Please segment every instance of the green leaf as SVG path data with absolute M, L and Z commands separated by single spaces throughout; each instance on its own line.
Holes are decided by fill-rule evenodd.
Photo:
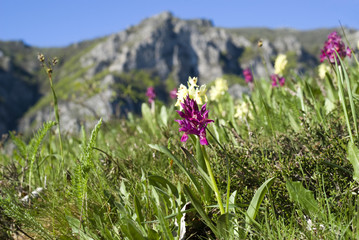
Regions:
M 357 120 L 355 106 L 353 99 L 353 95 L 352 91 L 351 82 L 348 75 L 344 64 L 343 61 L 339 55 L 337 51 L 336 54 L 337 55 L 339 60 L 342 67 L 339 69 L 343 72 L 341 72 L 344 77 L 347 87 L 346 89 L 348 93 L 348 96 L 351 109 L 352 113 L 353 120 L 356 136 L 358 136 Z
M 154 200 L 152 199 L 150 200 L 154 203 L 152 205 L 156 213 L 156 216 L 162 228 L 162 231 L 165 235 L 167 240 L 168 239 L 173 239 L 172 233 L 171 231 L 168 223 L 161 208 L 161 204 L 159 200 L 159 195 L 156 194 L 156 196 L 153 196 L 158 200 Z M 153 188 L 152 194 L 155 194 L 156 192 Z
M 148 177 L 149 181 L 150 184 L 157 187 L 160 187 L 160 185 L 167 189 L 167 185 L 171 190 L 172 194 L 174 194 L 176 197 L 177 199 L 179 196 L 179 194 L 177 189 L 171 182 L 164 178 L 160 176 L 156 175 L 152 175 Z
M 326 73 L 326 79 L 325 83 L 326 87 L 325 88 L 327 93 L 328 99 L 332 102 L 336 102 L 338 99 L 338 94 L 334 86 L 332 78 L 329 74 L 330 73 Z
M 298 85 L 297 91 L 297 95 L 299 99 L 301 104 L 301 108 L 303 112 L 307 112 L 307 106 L 305 105 L 305 101 L 303 91 L 301 87 L 299 86 Z
M 298 204 L 299 206 L 309 214 L 317 216 L 319 212 L 319 208 L 317 202 L 314 197 L 313 193 L 309 190 L 305 189 L 300 182 L 294 182 L 287 180 L 286 182 L 286 186 L 291 200 Z
M 168 115 L 166 109 L 167 108 L 163 105 L 161 108 L 160 115 L 159 115 L 161 119 L 161 123 L 162 122 L 164 126 L 167 126 L 168 122 Z
M 147 124 L 153 135 L 156 135 L 156 131 L 154 127 L 155 125 L 153 116 L 149 107 L 146 103 L 143 103 L 141 107 L 142 115 L 142 116 L 147 123 Z
M 71 216 L 67 215 L 66 218 L 72 230 L 72 233 L 79 236 L 81 238 L 79 239 L 88 240 L 94 240 L 93 236 L 89 236 L 92 235 L 93 235 L 87 228 L 85 232 L 83 229 L 83 226 L 78 219 L 75 218 Z
M 351 163 L 353 167 L 354 171 L 353 176 L 353 178 L 355 181 L 359 181 L 359 149 L 351 142 L 349 142 L 348 145 L 348 159 Z
M 229 204 L 231 205 L 235 205 L 236 204 L 237 190 L 235 190 L 231 195 L 229 199 Z M 233 212 L 235 213 L 235 208 L 233 208 Z
M 132 240 L 144 240 L 146 239 L 136 225 L 131 219 L 126 219 L 126 224 L 121 224 L 120 227 L 125 236 L 131 239 Z
M 295 132 L 299 132 L 301 129 L 301 127 L 300 126 L 294 118 L 292 114 L 288 114 L 289 121 L 292 127 Z
M 135 210 L 137 217 L 138 223 L 141 224 L 143 224 L 141 223 L 145 220 L 144 219 L 141 209 L 142 211 L 141 206 L 141 205 L 136 195 L 134 199 L 135 201 Z
M 188 198 L 189 197 L 190 199 L 192 204 L 195 208 L 201 217 L 202 219 L 213 232 L 216 236 L 219 236 L 219 233 L 214 225 L 212 221 L 208 216 L 205 211 L 200 202 L 193 193 L 191 189 L 186 185 L 184 185 L 184 191 Z
M 227 240 L 235 238 L 234 237 L 234 228 L 232 220 L 235 216 L 235 215 L 230 213 L 226 213 L 226 214 L 221 215 L 217 221 L 217 228 L 219 232 L 219 233 L 222 237 L 222 238 Z
M 262 203 L 263 199 L 269 188 L 270 188 L 274 181 L 275 177 L 273 177 L 264 182 L 258 189 L 253 197 L 249 206 L 247 210 L 246 221 L 247 224 L 251 223 L 252 220 L 255 220 L 255 218 L 257 214 L 261 203 Z
M 15 144 L 19 151 L 21 157 L 25 159 L 26 159 L 27 153 L 26 145 L 24 141 L 22 141 L 19 137 L 15 136 L 11 131 L 9 133 L 12 140 L 14 144 Z
M 177 159 L 166 147 L 158 145 L 159 144 L 149 144 L 150 147 L 165 154 L 172 159 L 183 172 L 188 177 L 195 187 L 198 193 L 199 191 L 200 193 L 200 186 L 198 182 L 195 178 L 186 168 L 182 163 L 182 162 Z
M 148 234 L 147 232 L 148 236 L 148 239 L 151 240 L 156 240 L 160 239 L 160 237 L 158 233 L 154 230 L 149 228 L 148 230 L 147 228 Z
M 337 58 L 334 58 L 335 62 L 335 68 L 337 79 L 338 91 L 339 95 L 339 99 L 342 105 L 343 110 L 346 122 L 347 127 L 351 142 L 355 143 L 354 142 L 354 139 L 352 135 L 351 125 L 346 103 L 345 98 L 343 82 L 344 82 L 343 78 L 342 67 L 338 65 L 337 60 Z M 336 54 L 338 54 L 337 51 Z
M 211 181 L 207 171 L 207 168 L 205 164 L 203 155 L 199 141 L 197 139 L 198 146 L 196 146 L 196 151 L 199 151 L 200 153 L 197 152 L 197 157 L 199 160 L 197 161 L 190 152 L 186 149 L 182 147 L 181 148 L 184 152 L 189 160 L 196 166 L 196 169 L 203 179 L 204 180 L 203 184 L 204 192 L 204 196 L 206 201 L 209 202 L 212 200 L 212 193 L 211 188 L 214 192 L 214 188 Z
M 324 107 L 326 111 L 326 114 L 328 114 L 336 108 L 336 105 L 328 98 L 325 99 L 325 103 Z
M 45 122 L 42 127 L 42 128 L 39 129 L 31 140 L 29 144 L 31 154 L 29 158 L 30 158 L 30 164 L 31 164 L 35 161 L 36 155 L 40 148 L 40 145 L 47 132 L 49 131 L 51 127 L 55 125 L 56 123 L 52 121 L 48 121 L 50 122 Z
M 215 140 L 221 144 L 220 139 L 219 133 L 217 127 L 218 125 L 219 127 L 218 118 L 215 123 L 216 124 L 211 124 L 210 126 L 212 127 L 214 134 L 214 136 Z

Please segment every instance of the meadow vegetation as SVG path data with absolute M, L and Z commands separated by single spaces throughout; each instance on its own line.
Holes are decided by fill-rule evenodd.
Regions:
M 339 36 L 332 33 L 324 44 L 321 60 L 326 65 L 319 74 L 298 76 L 291 68 L 293 53 L 282 55 L 275 63 L 275 71 L 262 79 L 253 78 L 250 67 L 240 82 L 249 85 L 251 93 L 235 100 L 228 92 L 231 83 L 239 82 L 231 76 L 216 79 L 210 88 L 198 85 L 197 78 L 190 76 L 187 85 L 178 86 L 177 99 L 171 99 L 167 105 L 156 98 L 155 88 L 147 89 L 148 102 L 142 103 L 141 116 L 131 113 L 124 119 L 115 119 L 105 122 L 100 119 L 91 132 L 60 135 L 61 114 L 56 113 L 56 84 L 52 98 L 57 121 L 46 122 L 29 137 L 12 133 L 0 142 L 0 239 L 12 239 L 21 236 L 26 239 L 259 239 L 356 239 L 359 234 L 358 198 L 359 190 L 359 141 L 357 113 L 359 94 L 359 67 L 354 50 L 347 48 Z M 136 72 L 119 75 L 118 91 L 126 91 L 121 83 L 129 83 L 134 75 L 138 86 L 144 77 L 146 87 L 151 81 L 148 76 Z M 146 98 L 146 90 L 141 86 L 134 93 L 139 101 Z M 43 65 L 48 74 L 51 66 Z

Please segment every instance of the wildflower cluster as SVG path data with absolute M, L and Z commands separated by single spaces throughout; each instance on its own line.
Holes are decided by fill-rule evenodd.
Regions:
M 210 93 L 210 97 L 212 101 L 218 101 L 221 97 L 222 96 L 228 91 L 228 85 L 227 80 L 226 80 L 222 78 L 217 78 L 215 81 L 215 85 L 212 87 L 211 88 L 209 92 Z
M 285 82 L 285 78 L 283 76 L 284 71 L 288 61 L 287 60 L 286 55 L 282 54 L 279 54 L 276 59 L 275 62 L 274 69 L 275 67 L 275 73 L 270 76 L 270 77 L 272 81 L 272 85 L 273 87 L 284 86 Z
M 240 119 L 244 119 L 248 117 L 248 118 L 252 119 L 253 117 L 253 116 L 249 109 L 249 105 L 245 102 L 244 101 L 240 104 L 236 105 L 235 109 L 235 113 L 234 117 Z
M 206 110 L 206 104 L 202 105 L 201 110 L 199 110 L 197 103 L 193 98 L 192 100 L 188 94 L 187 96 L 181 104 L 183 111 L 176 111 L 184 120 L 174 120 L 179 123 L 180 127 L 179 131 L 183 133 L 181 140 L 182 142 L 186 142 L 189 134 L 193 134 L 199 136 L 201 145 L 208 145 L 208 142 L 206 138 L 206 130 L 207 124 L 214 121 L 208 118 L 208 110 Z
M 338 54 L 342 59 L 347 56 L 351 57 L 351 51 L 349 47 L 345 47 L 345 45 L 336 31 L 333 32 L 328 35 L 328 40 L 324 43 L 324 47 L 321 51 L 320 60 L 320 62 L 322 62 L 326 59 L 328 59 L 331 64 L 335 64 L 335 60 L 339 65 L 339 60 L 335 52 L 339 53 Z
M 197 77 L 192 77 L 194 78 L 189 77 L 188 82 L 188 88 L 182 84 L 180 86 L 177 93 L 177 101 L 175 105 L 176 106 L 180 107 L 181 111 L 182 107 L 181 103 L 183 103 L 188 94 L 189 98 L 195 100 L 198 105 L 202 105 L 203 103 L 208 101 L 208 99 L 206 95 L 206 85 L 202 85 L 200 88 L 197 84 L 198 80 Z
M 246 83 L 252 83 L 253 81 L 253 76 L 251 70 L 248 68 L 247 68 L 243 70 L 244 80 L 245 78 Z
M 147 90 L 146 95 L 148 98 L 148 102 L 150 103 L 154 102 L 154 100 L 156 96 L 155 92 L 153 87 L 148 87 Z

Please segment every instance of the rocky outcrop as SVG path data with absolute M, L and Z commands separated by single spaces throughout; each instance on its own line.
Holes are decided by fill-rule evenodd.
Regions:
M 198 76 L 202 82 L 208 82 L 226 73 L 241 74 L 241 69 L 238 60 L 244 48 L 250 46 L 250 42 L 241 36 L 237 37 L 233 37 L 223 29 L 213 27 L 212 23 L 207 20 L 195 20 L 189 21 L 183 20 L 173 17 L 171 13 L 166 12 L 145 20 L 138 25 L 127 30 L 111 36 L 108 39 L 97 46 L 90 52 L 81 58 L 81 62 L 83 67 L 91 66 L 87 76 L 90 77 L 106 68 L 113 72 L 119 72 L 128 71 L 136 69 L 142 69 L 150 71 L 164 80 L 171 76 L 178 82 L 183 82 L 187 81 L 188 76 Z
M 5 55 L 1 50 L 0 53 L 0 134 L 6 133 L 10 130 L 16 129 L 19 120 L 23 115 L 29 107 L 36 103 L 40 96 L 37 89 L 37 86 L 26 81 L 29 77 L 30 74 L 25 70 L 20 68 L 12 63 L 10 57 Z

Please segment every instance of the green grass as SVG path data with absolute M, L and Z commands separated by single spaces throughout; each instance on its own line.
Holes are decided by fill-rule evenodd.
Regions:
M 126 119 L 116 119 L 106 122 L 99 121 L 91 133 L 84 131 L 63 137 L 63 157 L 61 155 L 54 123 L 48 122 L 30 138 L 12 135 L 11 140 L 1 142 L 0 169 L 0 237 L 5 239 L 15 235 L 38 239 L 179 239 L 181 217 L 186 216 L 186 232 L 195 239 L 356 239 L 358 235 L 358 190 L 357 175 L 358 165 L 358 137 L 355 131 L 359 89 L 356 81 L 358 74 L 357 66 L 341 64 L 347 71 L 332 75 L 326 80 L 320 80 L 315 76 L 297 76 L 290 71 L 285 72 L 287 80 L 284 87 L 272 88 L 268 79 L 257 79 L 251 95 L 239 100 L 234 99 L 226 93 L 218 102 L 208 102 L 209 118 L 215 121 L 208 125 L 207 135 L 210 146 L 200 147 L 197 137 L 189 138 L 185 144 L 181 142 L 177 123 L 173 120 L 180 119 L 173 106 L 157 101 L 153 110 L 145 102 L 142 106 L 142 117 L 130 113 Z M 138 100 L 144 100 L 145 86 L 151 83 L 151 77 L 142 71 L 116 75 L 116 90 L 125 92 L 124 84 L 134 80 L 134 93 L 127 89 Z M 77 87 L 71 84 L 75 76 L 84 74 L 75 70 L 72 75 L 57 82 L 54 87 L 59 97 Z M 246 100 L 252 116 L 239 119 L 234 117 L 236 106 Z M 45 189 L 28 202 L 20 200 L 39 186 Z M 329 97 L 335 107 L 328 113 L 325 103 Z M 105 71 L 94 77 L 93 82 L 97 82 L 109 73 Z M 234 76 L 228 76 L 230 84 L 244 81 Z M 38 104 L 45 107 L 49 103 L 49 99 Z M 214 193 L 220 193 L 219 200 Z

